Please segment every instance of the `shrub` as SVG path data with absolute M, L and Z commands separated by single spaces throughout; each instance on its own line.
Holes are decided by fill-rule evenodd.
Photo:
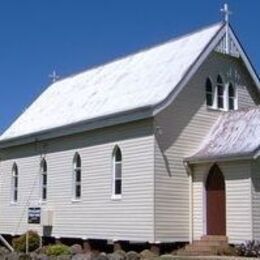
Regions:
M 36 231 L 29 230 L 28 233 L 28 248 L 30 252 L 31 252 L 35 250 L 39 247 L 40 242 L 40 238 Z M 23 234 L 17 238 L 14 238 L 12 242 L 13 246 L 15 250 L 15 251 L 22 252 L 26 252 L 26 233 Z
M 59 244 L 55 245 L 52 245 L 48 246 L 47 251 L 48 252 L 46 252 L 48 256 L 53 256 L 66 255 L 70 255 L 71 253 L 70 247 L 67 246 L 63 244 Z
M 241 256 L 256 257 L 260 256 L 260 242 L 255 240 L 250 240 L 252 241 L 246 241 L 245 243 L 241 244 L 237 247 L 238 253 Z

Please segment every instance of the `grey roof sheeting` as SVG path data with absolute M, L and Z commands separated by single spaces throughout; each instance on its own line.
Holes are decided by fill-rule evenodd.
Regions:
M 197 152 L 192 156 L 185 159 L 185 161 L 192 163 L 200 162 L 204 161 L 221 160 L 225 160 L 237 158 L 252 158 L 259 155 L 260 143 L 260 106 L 257 107 L 245 109 L 237 111 L 232 111 L 223 113 L 214 125 L 211 130 L 207 138 L 203 142 L 201 146 Z
M 251 63 L 229 24 L 219 23 L 169 41 L 161 45 L 150 48 L 95 68 L 56 82 L 50 86 L 25 110 L 0 137 L 0 149 L 67 135 L 146 118 L 153 117 L 173 102 L 175 98 L 186 85 L 209 55 L 216 47 L 228 31 L 231 39 L 235 44 L 238 51 L 255 84 L 258 92 L 260 89 L 260 82 Z
M 154 106 L 165 100 L 186 74 L 189 69 L 198 58 L 214 37 L 223 27 L 223 23 L 219 23 L 187 35 L 178 38 L 157 46 L 117 60 L 113 62 L 94 68 L 68 78 L 57 81 L 47 88 L 13 123 L 0 137 L 0 141 L 16 138 L 55 129 L 88 120 L 92 120 L 111 115 L 144 108 Z

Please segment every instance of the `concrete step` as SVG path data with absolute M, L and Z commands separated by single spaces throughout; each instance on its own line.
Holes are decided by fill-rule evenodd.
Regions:
M 177 254 L 181 256 L 202 256 L 217 255 L 223 248 L 227 248 L 228 246 L 228 238 L 225 236 L 216 236 L 206 235 L 201 237 L 201 240 L 197 240 L 195 241 L 191 244 L 186 245 L 183 249 L 179 250 Z
M 196 240 L 195 242 L 194 240 L 192 244 L 195 246 L 199 246 L 197 247 L 204 246 L 226 246 L 229 244 L 225 241 L 221 241 L 209 240 Z
M 217 241 L 228 242 L 228 240 L 227 236 L 213 235 L 205 235 L 201 237 L 201 240 L 206 241 Z
M 195 251 L 203 252 L 207 251 L 205 252 L 212 251 L 217 251 L 217 248 L 219 247 L 209 246 L 198 246 L 191 244 L 192 245 L 188 245 L 185 247 L 185 251 L 190 251 L 188 252 Z
M 184 251 L 180 251 L 176 254 L 179 256 L 212 256 L 214 253 L 211 251 L 190 251 L 182 250 Z

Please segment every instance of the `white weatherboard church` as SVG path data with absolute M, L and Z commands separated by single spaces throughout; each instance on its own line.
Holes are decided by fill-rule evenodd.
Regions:
M 39 207 L 41 212 L 41 224 L 33 224 L 29 226 L 41 234 L 46 226 L 52 227 L 49 235 L 56 237 L 158 242 L 194 241 L 205 235 L 226 235 L 230 243 L 237 243 L 260 238 L 260 84 L 258 76 L 232 28 L 227 21 L 211 26 L 70 77 L 56 81 L 45 90 L 33 103 L 0 137 L 0 234 L 21 234 L 27 230 L 27 212 L 29 207 Z

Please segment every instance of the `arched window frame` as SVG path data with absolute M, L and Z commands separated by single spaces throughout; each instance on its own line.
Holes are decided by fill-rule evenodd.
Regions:
M 230 110 L 236 110 L 237 108 L 237 96 L 236 89 L 235 85 L 231 82 L 229 82 L 227 88 L 227 109 Z M 233 90 L 233 95 L 231 95 L 230 91 L 231 87 Z
M 47 175 L 48 171 L 48 168 L 46 159 L 42 159 L 40 165 L 40 181 L 41 193 L 40 197 L 41 195 L 41 201 L 43 202 L 47 200 L 47 191 L 48 173 Z
M 212 108 L 216 107 L 215 106 L 215 88 L 213 83 L 210 77 L 207 77 L 206 81 L 205 82 L 205 87 L 206 99 L 206 103 L 207 107 Z M 212 89 L 210 90 L 209 91 L 209 86 Z
M 72 194 L 72 199 L 75 200 L 80 200 L 82 195 L 82 175 L 81 158 L 79 153 L 77 152 L 76 152 L 73 159 L 73 177 Z
M 122 152 L 119 146 L 117 145 L 116 145 L 113 150 L 112 157 L 112 199 L 121 199 L 122 195 L 122 160 L 123 162 L 122 156 Z
M 18 184 L 19 178 L 18 180 L 19 176 L 18 167 L 16 163 L 14 163 L 12 169 L 12 181 L 11 186 L 12 184 L 11 195 L 11 200 L 13 203 L 17 203 L 18 199 Z
M 219 73 L 217 77 L 216 88 L 216 108 L 221 110 L 225 110 L 225 85 L 223 79 L 223 78 Z

